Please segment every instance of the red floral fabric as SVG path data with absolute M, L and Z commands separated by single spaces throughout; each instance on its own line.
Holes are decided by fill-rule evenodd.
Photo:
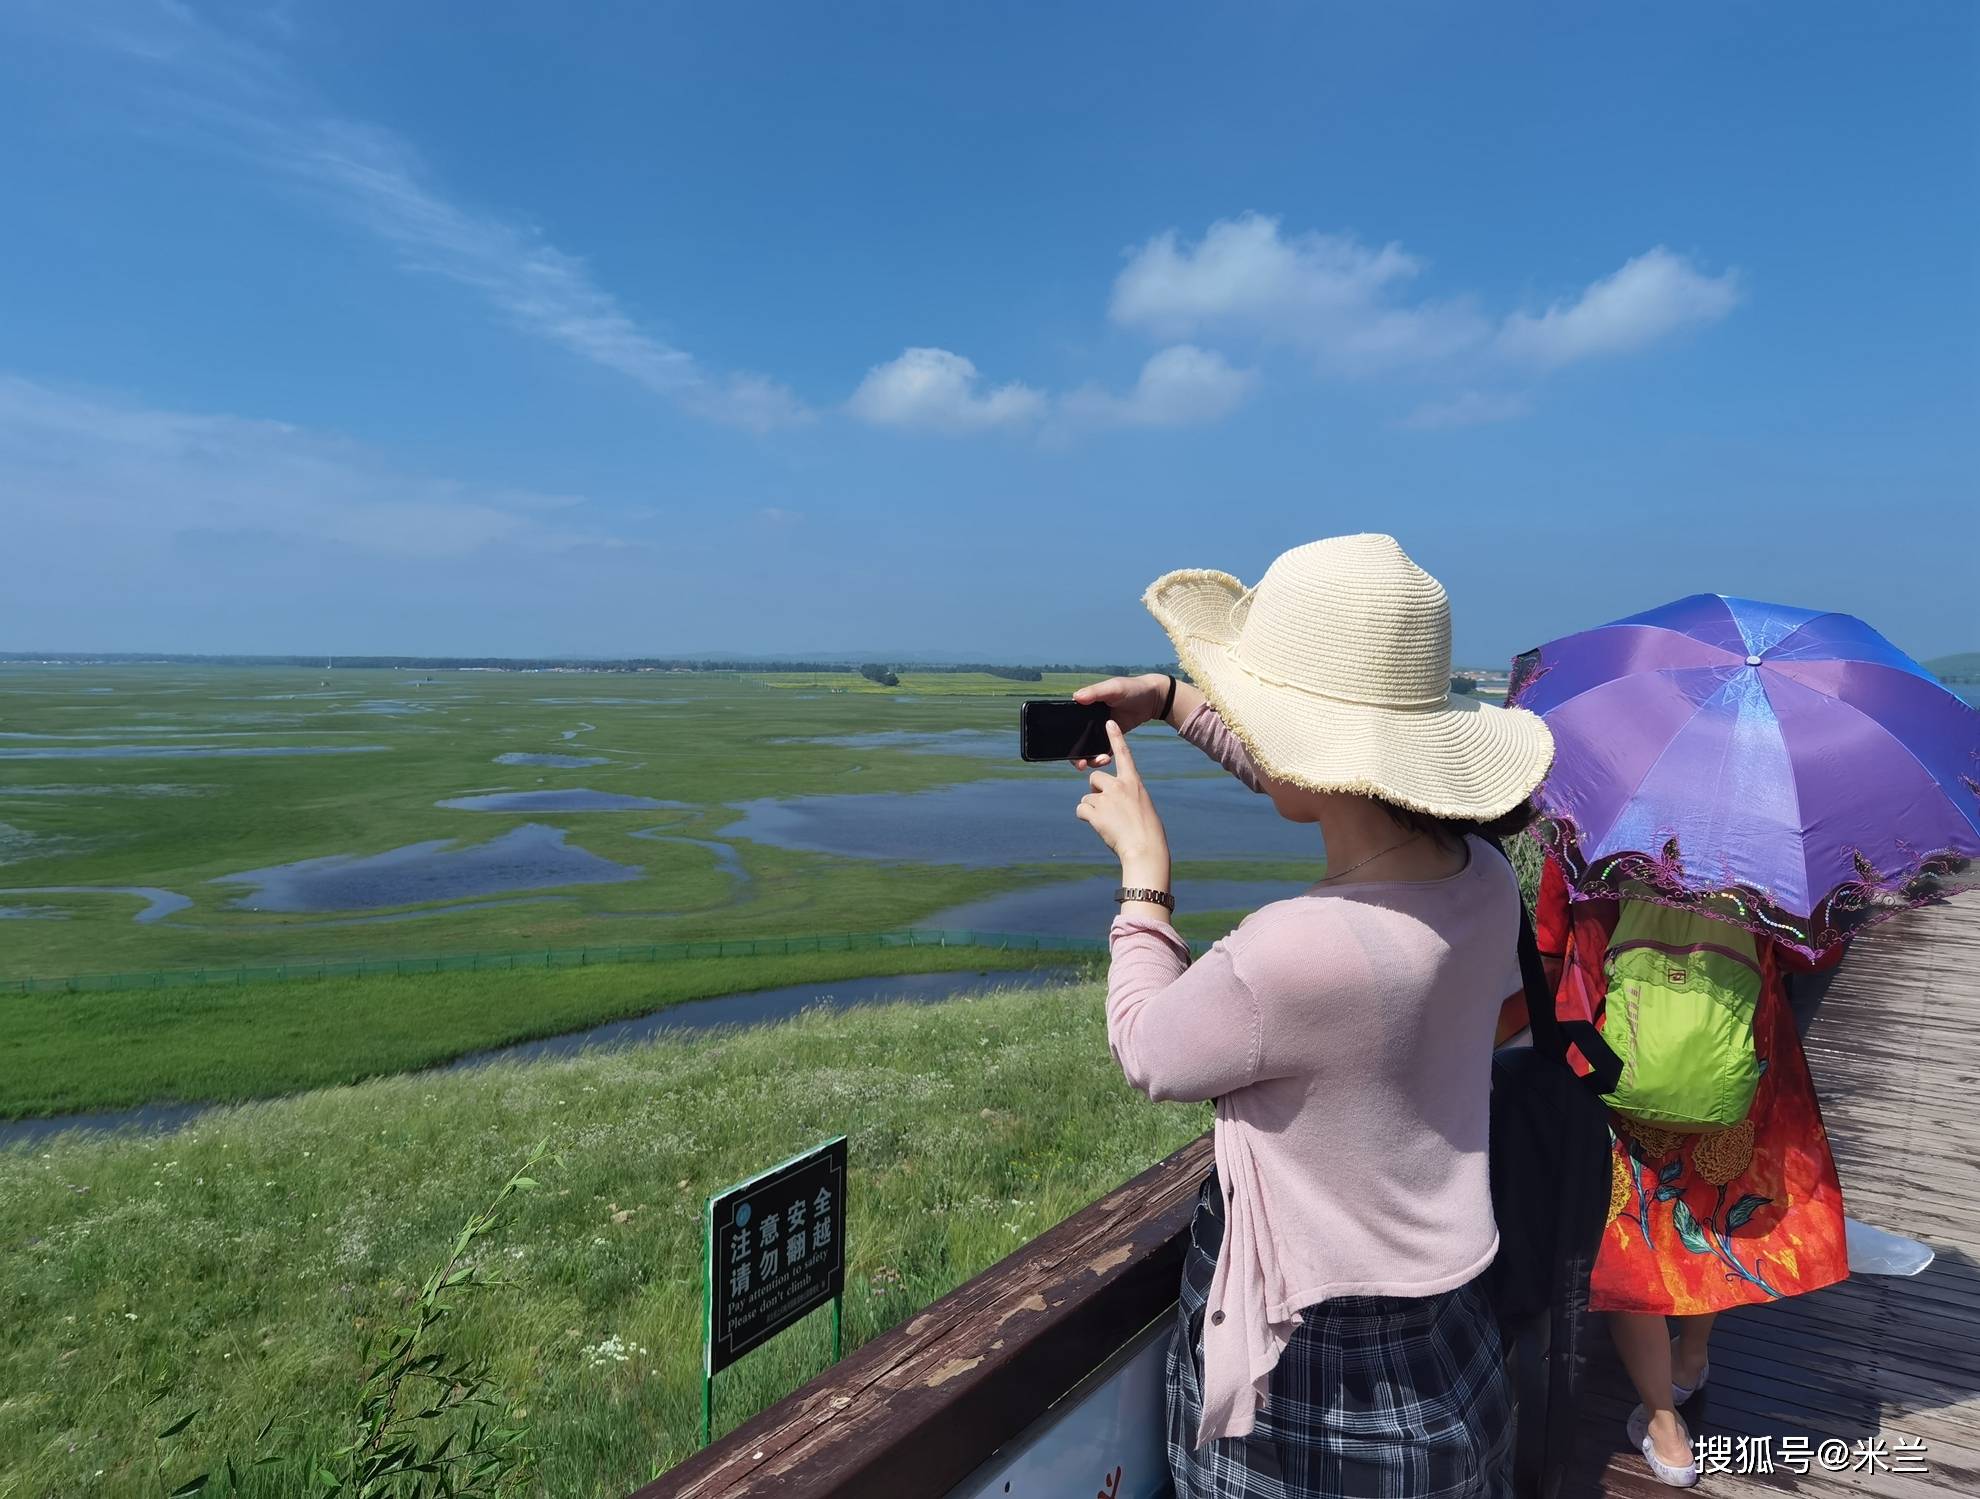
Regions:
M 1590 1309 L 1688 1316 L 1800 1294 L 1840 1281 L 1848 1274 L 1842 1194 L 1818 1102 L 1785 995 L 1784 971 L 1828 967 L 1841 958 L 1840 946 L 1814 964 L 1766 941 L 1759 941 L 1764 981 L 1755 1021 L 1754 1042 L 1763 1070 L 1748 1119 L 1725 1130 L 1689 1135 L 1611 1114 L 1612 1178 L 1608 1222 L 1591 1277 Z M 1562 869 L 1549 859 L 1539 893 L 1535 931 L 1561 1019 L 1601 1020 L 1604 990 L 1603 959 L 1621 907 L 1615 899 L 1571 901 Z M 1586 1061 L 1572 1051 L 1570 1061 L 1586 1072 Z

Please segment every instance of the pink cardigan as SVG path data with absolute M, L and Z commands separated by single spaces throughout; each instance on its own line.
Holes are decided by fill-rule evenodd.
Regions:
M 1516 950 L 1518 888 L 1508 864 L 1476 838 L 1466 868 L 1445 880 L 1323 887 L 1262 907 L 1192 967 L 1186 946 L 1166 924 L 1121 917 L 1113 922 L 1107 1010 L 1109 1043 L 1129 1082 L 1154 1100 L 1215 1101 L 1214 1151 L 1225 1199 L 1226 1232 L 1203 1323 L 1204 1409 L 1197 1443 L 1249 1434 L 1272 1372 L 1305 1307 L 1342 1295 L 1426 1296 L 1462 1286 L 1486 1269 L 1498 1248 L 1486 1167 L 1490 1063 L 1499 1005 L 1521 987 Z M 1247 753 L 1207 704 L 1182 733 L 1255 790 L 1261 783 Z

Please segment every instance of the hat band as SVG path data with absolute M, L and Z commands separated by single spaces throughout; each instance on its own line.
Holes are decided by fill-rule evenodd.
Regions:
M 1381 709 L 1389 711 L 1420 712 L 1450 707 L 1450 696 L 1448 690 L 1436 697 L 1402 701 L 1363 698 L 1319 690 L 1311 686 L 1274 677 L 1257 669 L 1231 652 L 1227 657 L 1232 666 L 1262 685 L 1344 705 Z

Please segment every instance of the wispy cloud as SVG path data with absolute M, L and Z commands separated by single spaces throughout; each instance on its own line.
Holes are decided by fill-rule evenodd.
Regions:
M 1134 386 L 1122 396 L 1088 386 L 1065 397 L 1061 407 L 1071 420 L 1099 425 L 1140 426 L 1186 426 L 1211 424 L 1223 419 L 1247 398 L 1259 381 L 1255 371 L 1233 367 L 1223 355 L 1188 344 L 1180 344 L 1161 350 L 1146 361 Z
M 307 189 L 331 214 L 389 246 L 407 269 L 441 276 L 471 291 L 516 330 L 632 381 L 704 417 L 761 432 L 806 421 L 814 415 L 793 391 L 763 374 L 710 372 L 695 357 L 649 331 L 619 298 L 600 285 L 589 266 L 526 223 L 457 201 L 436 184 L 412 145 L 383 126 L 309 107 L 307 93 L 277 52 L 213 26 L 175 0 L 154 8 L 115 8 L 89 28 L 96 41 L 142 64 L 169 85 L 174 108 L 209 138 Z
M 1256 372 L 1233 367 L 1221 354 L 1183 343 L 1160 351 L 1145 362 L 1133 387 L 1118 395 L 1095 383 L 1057 397 L 1017 381 L 990 387 L 968 357 L 940 348 L 909 348 L 893 361 L 871 368 L 846 405 L 851 414 L 868 424 L 960 435 L 1003 429 L 1048 429 L 1061 442 L 1075 430 L 1099 427 L 1179 427 L 1215 423 L 1239 406 L 1257 384 Z
M 1590 285 L 1574 299 L 1558 302 L 1539 315 L 1516 313 L 1505 319 L 1498 341 L 1507 354 L 1553 367 L 1586 358 L 1636 351 L 1688 326 L 1709 324 L 1725 318 L 1741 300 L 1740 280 L 1734 271 L 1714 276 L 1703 273 L 1687 259 L 1659 245 Z
M 981 379 L 975 363 L 963 356 L 940 348 L 912 346 L 891 362 L 871 367 L 847 403 L 849 412 L 860 420 L 876 426 L 916 428 L 954 434 L 1025 425 L 1042 416 L 1048 404 L 1043 394 L 1017 381 L 989 388 Z
M 262 538 L 289 548 L 323 546 L 384 559 L 462 559 L 494 550 L 552 552 L 626 544 L 588 521 L 588 506 L 578 497 L 472 484 L 405 471 L 356 443 L 285 423 L 161 409 L 0 374 L 0 490 L 21 513 L 79 540 L 114 536 L 121 545 L 203 537 Z
M 1400 427 L 1423 430 L 1460 428 L 1513 420 L 1527 414 L 1532 407 L 1529 398 L 1522 394 L 1467 390 L 1449 399 L 1428 401 L 1420 405 L 1397 423 Z

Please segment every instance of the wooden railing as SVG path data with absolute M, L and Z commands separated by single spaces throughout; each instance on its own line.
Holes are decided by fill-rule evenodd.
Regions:
M 1212 1157 L 1207 1134 L 1083 1210 L 854 1353 L 705 1450 L 637 1491 L 632 1499 L 720 1499 L 776 1495 L 781 1499 L 863 1499 L 945 1495 L 1175 1301 L 1190 1217 Z

